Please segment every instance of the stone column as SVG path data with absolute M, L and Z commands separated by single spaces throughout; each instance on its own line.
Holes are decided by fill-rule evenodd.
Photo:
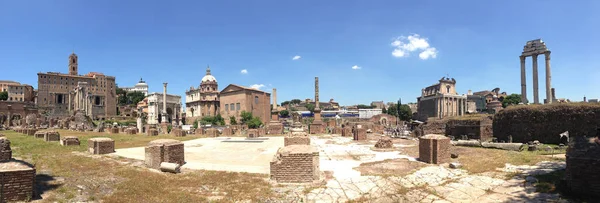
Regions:
M 521 71 L 521 101 L 525 104 L 527 100 L 527 96 L 526 79 L 526 68 L 525 64 L 526 60 L 526 56 L 521 55 L 520 57 Z
M 272 103 L 273 107 L 273 110 L 276 110 L 277 108 L 277 99 L 276 88 L 273 88 L 272 94 L 273 98 L 273 105 Z
M 535 55 L 532 55 L 533 65 L 533 84 L 534 102 L 535 104 L 539 104 L 539 90 L 538 75 L 538 71 L 537 54 L 533 54 Z
M 319 100 L 319 81 L 318 77 L 315 77 L 315 109 L 320 109 Z
M 68 95 L 68 111 L 70 114 L 71 110 L 71 92 L 69 92 Z
M 551 71 L 550 60 L 550 56 L 551 52 L 549 51 L 548 50 L 545 54 L 545 62 L 546 80 L 546 93 L 547 103 L 549 104 L 553 102 L 553 99 L 551 89 Z
M 166 104 L 167 100 L 166 93 L 167 95 L 167 84 L 169 83 L 163 83 L 163 101 L 162 118 L 162 122 L 164 123 L 168 123 L 167 116 L 167 108 Z

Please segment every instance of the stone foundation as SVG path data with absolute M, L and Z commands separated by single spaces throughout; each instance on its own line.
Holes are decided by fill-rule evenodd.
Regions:
M 185 163 L 184 152 L 184 144 L 178 140 L 166 139 L 159 139 L 150 142 L 145 148 L 145 162 L 146 166 L 150 168 L 159 169 L 162 162 L 175 163 L 182 165 Z
M 119 132 L 119 128 L 108 128 L 108 132 L 111 134 L 118 134 Z
M 106 154 L 115 152 L 115 141 L 110 138 L 90 138 L 88 141 L 88 151 L 93 154 Z
M 334 127 L 332 131 L 332 134 L 335 134 L 342 135 L 343 131 L 343 128 L 339 127 Z
M 475 139 L 483 141 L 492 141 L 492 117 L 479 117 L 481 118 L 467 119 L 459 119 L 461 118 L 453 119 L 449 119 L 446 125 L 445 132 L 446 135 L 451 135 L 458 138 L 463 135 L 467 135 L 468 139 Z
M 348 127 L 344 127 L 346 128 L 342 128 L 342 132 L 341 135 L 345 137 L 348 137 L 353 136 L 352 133 L 352 129 Z
M 74 136 L 67 136 L 60 139 L 60 144 L 64 146 L 78 146 L 80 145 L 80 141 L 79 141 L 78 137 Z
M 306 136 L 291 136 L 293 137 L 287 136 L 289 137 L 284 137 L 284 146 L 295 145 L 310 145 L 310 138 Z
M 320 179 L 319 158 L 319 152 L 314 146 L 306 145 L 291 145 L 280 148 L 270 164 L 270 178 L 280 183 L 311 183 Z
M 30 201 L 34 194 L 34 188 L 36 172 L 35 168 L 30 164 L 22 161 L 16 160 L 12 160 L 5 162 L 0 162 L 0 202 L 26 201 Z
M 233 129 L 231 128 L 224 128 L 221 133 L 222 136 L 232 136 L 233 134 Z
M 41 138 L 43 139 L 45 137 L 46 131 L 37 131 L 34 135 L 35 138 Z
M 600 142 L 599 138 L 586 138 L 582 136 L 576 136 L 569 144 L 566 156 L 566 163 L 565 180 L 568 192 L 580 196 L 594 197 L 599 198 L 600 196 Z
M 12 151 L 10 147 L 10 140 L 5 137 L 0 137 L 0 161 L 6 161 L 11 159 L 12 157 Z
M 133 135 L 137 134 L 138 130 L 138 129 L 134 127 L 130 127 L 125 129 L 125 134 L 132 135 Z
M 320 134 L 324 133 L 324 129 L 325 129 L 323 124 L 321 123 L 312 123 L 314 124 L 310 124 L 309 129 L 309 133 L 312 134 Z
M 199 128 L 195 130 L 195 134 L 198 135 L 204 135 L 204 129 L 203 128 Z
M 280 123 L 270 123 L 268 127 L 268 134 L 280 135 L 284 133 L 284 126 Z
M 353 133 L 352 132 L 354 141 L 367 140 L 367 133 L 365 128 L 354 128 L 356 129 L 352 129 Z
M 172 129 L 171 134 L 175 136 L 176 137 L 182 137 L 186 136 L 186 132 L 184 130 L 180 129 Z
M 209 128 L 205 130 L 205 135 L 209 137 L 218 137 L 218 133 L 219 133 L 217 129 L 213 128 Z
M 25 135 L 26 134 L 30 136 L 34 136 L 35 134 L 38 130 L 34 128 L 27 128 L 26 131 Z
M 433 134 L 429 134 L 419 138 L 419 160 L 427 163 L 434 164 L 439 164 L 449 162 L 450 158 L 450 140 L 447 136 Z
M 148 136 L 158 136 L 158 130 L 154 128 L 150 128 L 152 129 L 148 129 L 146 132 Z
M 393 148 L 393 144 L 392 140 L 388 137 L 386 137 L 384 136 L 379 139 L 375 145 L 376 148 Z
M 60 134 L 58 132 L 54 131 L 47 131 L 44 136 L 44 140 L 47 142 L 54 141 L 60 141 Z
M 250 138 L 255 138 L 260 137 L 259 133 L 257 129 L 248 129 L 247 132 L 247 137 Z

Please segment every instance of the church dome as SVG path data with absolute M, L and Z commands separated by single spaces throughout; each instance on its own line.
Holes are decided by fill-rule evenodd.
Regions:
M 217 82 L 216 78 L 214 76 L 210 75 L 206 75 L 202 78 L 201 82 L 205 82 L 210 81 Z
M 148 87 L 147 83 L 144 83 L 146 82 L 141 79 L 143 78 L 140 78 L 140 81 L 134 86 L 137 87 Z

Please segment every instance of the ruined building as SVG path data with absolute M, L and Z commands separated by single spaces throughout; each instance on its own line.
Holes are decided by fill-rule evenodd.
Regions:
M 93 72 L 83 75 L 78 75 L 78 56 L 74 53 L 69 56 L 68 74 L 54 72 L 38 73 L 38 90 L 37 103 L 41 112 L 49 112 L 53 117 L 72 115 L 76 110 L 85 110 L 86 114 L 94 119 L 99 119 L 116 115 L 116 90 L 115 77 L 111 76 L 106 76 L 101 73 Z
M 438 83 L 422 89 L 422 96 L 417 98 L 418 106 L 418 115 L 419 119 L 423 119 L 432 117 L 441 118 L 452 116 L 461 116 L 465 114 L 466 108 L 467 96 L 458 94 L 455 89 L 456 81 L 454 78 L 450 78 L 442 77 Z

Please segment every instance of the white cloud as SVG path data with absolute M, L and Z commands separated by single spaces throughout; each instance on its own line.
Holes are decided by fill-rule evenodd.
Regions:
M 356 70 L 363 68 L 362 67 L 355 65 L 351 67 L 353 68 L 351 69 Z
M 241 69 L 241 74 L 247 74 L 248 73 L 247 69 L 243 69 L 242 71 Z
M 419 56 L 422 60 L 426 60 L 430 58 L 436 58 L 437 54 L 437 52 L 436 48 L 428 48 L 426 49 L 422 52 L 419 54 Z
M 394 48 L 392 55 L 397 58 L 406 57 L 410 56 L 410 52 L 416 52 L 414 51 L 420 52 L 419 56 L 422 60 L 426 60 L 430 58 L 436 58 L 437 54 L 437 50 L 435 47 L 431 47 L 429 43 L 427 38 L 422 37 L 418 34 L 414 34 L 407 37 L 403 36 L 397 37 L 391 44 Z
M 266 86 L 263 84 L 254 84 L 249 87 L 255 89 L 261 90 L 259 89 Z
M 293 57 L 292 60 L 298 60 L 302 57 L 298 55 L 297 55 Z

